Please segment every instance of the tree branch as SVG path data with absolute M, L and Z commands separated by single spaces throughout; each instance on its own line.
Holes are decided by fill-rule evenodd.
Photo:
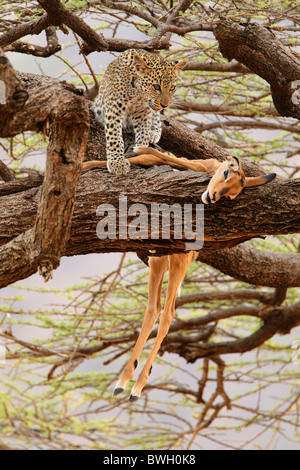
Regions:
M 91 171 L 82 175 L 78 189 L 73 220 L 67 248 L 65 254 L 69 256 L 97 252 L 110 252 L 141 251 L 149 255 L 150 250 L 160 255 L 185 250 L 184 240 L 174 239 L 174 228 L 171 226 L 171 240 L 150 240 L 147 233 L 142 231 L 141 236 L 147 236 L 142 241 L 138 239 L 119 239 L 119 196 L 127 197 L 128 208 L 133 203 L 143 204 L 150 215 L 151 204 L 166 203 L 170 205 L 176 203 L 195 204 L 199 201 L 207 182 L 207 176 L 190 172 L 174 172 L 168 167 L 156 167 L 149 169 L 132 169 L 129 179 L 108 175 L 107 170 Z M 250 237 L 262 233 L 293 233 L 299 230 L 300 217 L 298 200 L 300 192 L 300 182 L 277 180 L 264 188 L 250 189 L 241 194 L 236 201 L 224 201 L 205 209 L 205 238 L 208 247 L 218 247 L 218 242 L 226 242 L 243 237 Z M 265 285 L 300 285 L 299 254 L 290 255 L 257 253 L 257 262 L 253 266 L 253 271 L 248 271 L 247 262 L 253 262 L 253 253 L 244 254 L 245 262 L 241 263 L 243 252 L 231 255 L 230 251 L 223 250 L 218 253 L 206 254 L 201 250 L 198 259 L 209 263 L 235 277 L 244 278 L 246 282 Z M 0 222 L 1 244 L 6 243 L 17 235 L 29 229 L 34 222 L 40 192 L 33 194 L 22 192 L 1 198 L 2 215 Z M 100 219 L 96 217 L 96 208 L 101 204 L 110 204 L 116 208 L 116 239 L 98 240 L 96 233 L 96 226 Z M 7 285 L 8 278 L 2 262 L 5 245 L 0 251 L 0 273 L 1 285 Z M 16 280 L 18 277 L 18 264 L 16 264 Z M 236 258 L 236 264 L 227 261 Z
M 175 344 L 170 341 L 167 344 L 165 350 L 172 353 L 176 353 L 184 357 L 187 361 L 192 363 L 201 358 L 224 354 L 243 353 L 257 348 L 271 338 L 277 333 L 282 334 L 288 334 L 290 330 L 300 324 L 300 302 L 287 307 L 275 307 L 269 310 L 264 318 L 264 321 L 261 327 L 257 329 L 254 333 L 244 338 L 240 338 L 232 341 L 202 343 L 196 342 L 192 343 L 184 342 Z M 238 315 L 248 314 L 245 308 L 243 314 L 243 307 L 233 307 L 230 316 L 235 311 L 235 316 Z M 199 324 L 206 324 L 207 318 L 201 321 L 201 318 L 195 320 L 199 320 Z M 251 307 L 254 313 L 255 308 L 259 314 L 259 307 Z M 162 348 L 165 347 L 163 342 Z M 236 310 L 239 309 L 240 313 Z
M 11 170 L 0 160 L 0 176 L 4 182 L 7 182 L 15 180 L 15 177 L 13 171 Z
M 57 52 L 61 50 L 61 46 L 58 42 L 58 40 L 55 27 L 51 26 L 46 28 L 45 29 L 47 44 L 46 48 L 38 45 L 25 43 L 24 42 L 16 41 L 3 48 L 5 52 L 18 52 L 40 57 L 49 57 Z
M 212 113 L 227 116 L 250 117 L 257 117 L 258 113 L 253 111 L 249 110 L 240 109 L 234 106 L 226 106 L 208 103 L 201 103 L 184 100 L 175 99 L 173 104 L 173 108 L 185 111 L 189 113 L 191 112 L 204 113 Z M 263 116 L 278 116 L 277 110 L 273 107 L 263 109 Z
M 0 135 L 22 130 L 27 127 L 41 130 L 47 121 L 49 128 L 49 143 L 47 153 L 46 171 L 41 193 L 41 199 L 34 217 L 34 228 L 23 232 L 19 238 L 15 238 L 1 249 L 1 272 L 9 282 L 28 276 L 38 268 L 46 281 L 52 274 L 52 270 L 59 265 L 60 258 L 64 252 L 69 235 L 75 199 L 76 190 L 88 136 L 89 123 L 87 102 L 65 87 L 60 87 L 61 93 L 52 97 L 40 113 L 30 88 L 26 91 L 5 56 L 0 51 L 0 77 L 5 84 L 6 92 L 6 102 L 0 105 L 2 113 L 0 117 Z M 26 97 L 27 105 L 23 105 Z
M 246 120 L 232 121 L 228 120 L 225 122 L 216 122 L 208 124 L 199 125 L 196 131 L 201 132 L 206 131 L 218 128 L 225 128 L 229 127 L 242 128 L 247 128 L 245 129 L 253 128 L 273 130 L 280 130 L 289 132 L 297 134 L 300 134 L 300 125 L 296 125 L 294 124 L 288 125 L 281 122 L 270 122 L 263 120 L 256 119 L 252 121 L 250 120 Z
M 27 22 L 22 23 L 19 25 L 13 27 L 4 33 L 0 37 L 0 47 L 4 47 L 9 45 L 21 38 L 28 35 L 37 35 L 41 33 L 45 29 L 49 26 L 51 26 L 51 20 L 47 14 L 45 14 L 38 19 Z
M 200 292 L 193 294 L 183 295 L 176 298 L 176 308 L 190 303 L 195 303 L 216 301 L 225 300 L 257 300 L 265 304 L 270 304 L 273 298 L 273 294 L 268 292 L 263 292 L 258 290 L 250 289 L 235 289 L 233 290 L 224 291 L 206 292 Z
M 67 8 L 58 0 L 39 0 L 39 4 L 43 7 L 48 14 L 51 19 L 51 24 L 56 25 L 64 24 L 76 33 L 96 51 L 104 51 L 108 49 L 108 45 L 102 34 L 98 34 L 91 28 L 79 17 L 74 14 Z
M 199 71 L 214 72 L 235 73 L 239 73 L 246 74 L 253 73 L 249 69 L 238 62 L 222 63 L 206 63 L 193 61 L 189 61 L 184 70 Z
M 210 358 L 214 361 L 218 361 L 219 354 L 244 353 L 257 348 L 278 333 L 283 335 L 288 333 L 300 324 L 300 301 L 290 306 L 271 308 L 262 319 L 262 325 L 253 333 L 246 337 L 228 341 L 218 342 L 206 342 L 215 331 L 215 323 L 223 319 L 247 315 L 259 318 L 260 308 L 253 306 L 241 306 L 224 309 L 219 309 L 201 317 L 191 318 L 184 321 L 174 320 L 170 327 L 169 333 L 163 342 L 159 354 L 166 352 L 176 353 L 192 363 L 201 358 Z M 49 380 L 53 375 L 55 370 L 66 363 L 91 356 L 112 346 L 122 344 L 135 343 L 138 333 L 133 334 L 114 337 L 105 337 L 103 341 L 99 341 L 91 346 L 87 346 L 75 348 L 66 348 L 63 352 L 65 358 L 54 365 L 48 375 Z M 28 343 L 9 334 L 9 339 L 32 351 L 36 357 L 50 357 L 55 355 L 55 351 Z M 198 330 L 197 334 L 182 335 L 177 332 Z M 157 327 L 150 332 L 149 339 L 157 337 Z M 201 382 L 204 386 L 205 378 L 200 382 L 199 397 L 201 397 Z M 4 331 L 0 336 L 8 337 Z
M 44 188 L 48 185 L 47 196 L 42 199 L 44 208 L 48 207 L 46 202 L 51 195 L 52 200 L 49 220 L 38 217 L 39 242 L 37 251 L 43 252 L 43 237 L 48 248 L 57 259 L 64 253 L 68 256 L 95 252 L 134 251 L 143 252 L 146 256 L 155 251 L 157 255 L 185 251 L 185 240 L 174 239 L 175 227 L 171 227 L 171 240 L 135 239 L 118 239 L 119 229 L 117 222 L 116 239 L 107 239 L 100 242 L 96 234 L 96 227 L 99 220 L 96 216 L 96 208 L 101 204 L 111 203 L 115 208 L 118 222 L 119 195 L 127 197 L 128 206 L 134 203 L 142 203 L 150 214 L 151 204 L 167 203 L 171 206 L 175 203 L 195 204 L 201 202 L 201 195 L 207 184 L 208 175 L 189 171 L 174 172 L 170 167 L 132 168 L 129 179 L 107 174 L 106 170 L 91 171 L 81 176 L 68 246 L 63 248 L 67 236 L 61 232 L 62 243 L 55 243 L 62 228 L 53 230 L 54 238 L 50 235 L 60 209 L 56 208 L 56 198 L 60 199 L 59 208 L 68 207 L 69 215 L 72 210 L 73 198 L 66 188 L 74 188 L 72 181 L 77 181 L 78 161 L 75 156 L 84 146 L 84 139 L 80 142 L 80 137 L 88 126 L 86 102 L 75 88 L 48 77 L 21 73 L 23 91 L 28 97 L 26 105 L 7 119 L 7 111 L 0 115 L 0 135 L 10 136 L 29 129 L 41 132 L 50 125 L 51 130 L 50 139 L 54 145 L 48 149 L 50 169 L 59 168 L 67 173 L 57 178 L 53 187 L 45 183 Z M 300 211 L 299 202 L 300 180 L 276 179 L 267 186 L 245 190 L 235 201 L 223 201 L 205 208 L 205 247 L 216 249 L 238 243 L 261 234 L 293 233 L 299 231 Z M 19 240 L 21 253 L 28 250 L 30 234 L 23 238 L 26 231 L 34 227 L 41 192 L 38 188 L 42 180 L 40 176 L 0 185 L 2 215 L 0 222 L 0 279 L 3 286 L 32 273 L 34 264 L 29 255 L 17 256 L 16 244 Z M 222 160 L 228 155 L 226 151 L 175 120 L 162 117 L 163 133 L 160 145 L 178 155 L 189 158 L 216 158 Z M 103 130 L 91 119 L 89 142 L 86 149 L 85 159 L 105 158 L 105 136 Z M 256 164 L 244 161 L 243 167 L 247 175 L 256 175 L 263 172 Z M 295 267 L 290 283 L 298 282 L 299 277 L 295 280 L 294 273 L 300 271 Z M 124 136 L 127 143 L 132 144 L 132 136 Z M 16 87 L 21 84 L 15 75 Z M 66 128 L 60 128 L 60 122 L 65 123 Z M 35 263 L 38 255 L 33 249 Z
M 199 251 L 198 261 L 204 262 L 226 274 L 234 278 L 251 284 L 269 287 L 284 287 L 300 286 L 300 255 L 297 253 L 281 253 L 260 251 L 248 246 L 244 245 L 231 248 L 208 252 L 203 250 Z
M 243 64 L 270 84 L 273 100 L 276 108 L 281 115 L 289 117 L 300 118 L 300 108 L 298 98 L 295 102 L 295 89 L 293 84 L 300 78 L 300 59 L 294 54 L 277 39 L 275 35 L 270 29 L 255 23 L 241 24 L 231 22 L 226 20 L 221 20 L 218 24 L 215 30 L 215 36 L 219 43 L 221 53 L 230 61 L 234 58 Z

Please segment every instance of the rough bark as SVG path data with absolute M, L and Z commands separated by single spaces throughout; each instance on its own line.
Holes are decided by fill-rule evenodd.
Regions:
M 52 274 L 52 270 L 58 266 L 61 257 L 64 252 L 69 235 L 69 231 L 73 212 L 76 190 L 86 146 L 89 125 L 87 104 L 85 100 L 61 85 L 55 94 L 47 94 L 46 87 L 34 88 L 38 95 L 17 76 L 3 53 L 0 57 L 0 79 L 5 83 L 6 101 L 1 104 L 0 131 L 0 136 L 10 136 L 26 130 L 48 130 L 49 136 L 46 170 L 37 210 L 29 231 L 24 230 L 21 235 L 2 247 L 0 255 L 1 263 L 1 272 L 9 282 L 28 276 L 38 269 L 46 281 Z M 6 213 L 5 208 L 1 205 L 1 215 L 5 218 Z M 28 207 L 23 207 L 24 213 Z
M 190 172 L 175 172 L 167 167 L 156 167 L 151 169 L 137 168 L 131 171 L 130 178 L 126 179 L 111 175 L 105 170 L 94 170 L 85 174 L 80 178 L 69 240 L 64 253 L 69 256 L 97 252 L 139 251 L 145 254 L 164 254 L 184 250 L 185 244 L 183 240 L 109 240 L 98 240 L 96 233 L 96 226 L 100 219 L 96 215 L 96 208 L 101 204 L 111 204 L 118 209 L 120 195 L 128 197 L 128 206 L 135 203 L 144 204 L 150 212 L 150 205 L 154 203 L 180 204 L 199 203 L 201 195 L 207 183 L 207 175 Z M 289 233 L 299 231 L 300 223 L 299 203 L 300 183 L 295 181 L 275 180 L 273 185 L 245 191 L 234 201 L 225 200 L 216 205 L 205 208 L 205 247 L 216 249 L 236 243 L 260 234 Z M 241 251 L 231 255 L 231 249 L 209 254 L 200 250 L 199 260 L 209 263 L 222 271 L 240 279 L 262 285 L 275 286 L 285 283 L 289 286 L 300 285 L 300 255 L 266 254 L 241 247 Z M 3 247 L 0 251 L 0 258 L 10 244 L 6 245 L 13 237 L 20 235 L 34 225 L 40 197 L 40 189 L 36 187 L 37 179 L 35 179 L 33 188 L 1 197 L 0 243 Z M 6 285 L 11 282 L 5 267 L 1 262 L 0 277 Z M 119 227 L 118 222 L 119 213 L 117 209 L 117 236 L 124 227 Z M 20 271 L 16 270 L 14 280 L 20 278 Z M 3 186 L 12 185 L 15 192 L 17 183 L 13 182 Z
M 300 254 L 296 253 L 289 253 L 264 252 L 245 245 L 235 247 L 228 249 L 226 248 L 215 252 L 200 250 L 198 257 L 198 261 L 204 262 L 228 275 L 250 284 L 261 285 L 268 287 L 279 287 L 284 286 L 289 287 L 296 286 L 300 286 Z
M 59 27 L 65 34 L 69 34 L 66 26 L 79 35 L 83 41 L 81 48 L 81 52 L 87 55 L 95 51 L 104 51 L 108 50 L 112 51 L 121 52 L 131 48 L 143 49 L 151 51 L 162 49 L 168 49 L 171 45 L 169 41 L 170 37 L 169 30 L 173 28 L 171 24 L 147 41 L 138 41 L 125 38 L 105 38 L 101 33 L 99 34 L 94 30 L 84 21 L 58 0 L 40 0 L 39 3 L 47 13 L 35 20 L 25 22 L 11 28 L 0 36 L 0 46 L 8 50 L 12 50 L 23 53 L 40 56 L 47 57 L 53 54 L 60 49 L 60 45 L 56 44 L 45 48 L 17 41 L 28 35 L 40 34 L 44 30 L 49 27 Z M 178 28 L 183 34 L 191 30 L 195 30 L 192 24 L 188 29 L 182 28 Z M 165 25 L 153 19 L 157 27 Z M 202 29 L 201 25 L 197 25 L 196 29 Z M 149 14 L 148 18 L 153 17 Z M 116 4 L 112 5 L 116 8 Z
M 69 27 L 73 31 L 79 35 L 96 51 L 104 51 L 108 49 L 108 44 L 104 38 L 102 34 L 99 34 L 91 28 L 79 17 L 74 14 L 67 8 L 58 0 L 39 0 L 40 5 L 44 8 L 50 18 L 53 25 L 57 25 L 64 24 Z
M 230 61 L 235 59 L 244 65 L 253 72 L 267 81 L 270 85 L 274 104 L 280 115 L 288 117 L 300 118 L 300 111 L 299 100 L 295 93 L 295 82 L 299 80 L 300 74 L 300 59 L 281 43 L 281 42 L 270 29 L 255 23 L 246 23 L 240 24 L 225 20 L 221 20 L 218 24 L 215 30 L 216 39 L 218 40 L 221 53 Z
M 132 168 L 129 178 L 123 178 L 108 174 L 107 169 L 90 171 L 81 176 L 76 201 L 73 223 L 75 235 L 74 244 L 71 239 L 68 247 L 72 246 L 72 252 L 88 252 L 96 248 L 97 240 L 95 226 L 100 219 L 96 217 L 96 208 L 102 204 L 111 204 L 116 208 L 118 220 L 119 196 L 127 197 L 127 206 L 135 203 L 144 204 L 150 214 L 151 204 L 192 204 L 200 204 L 202 193 L 209 179 L 206 174 L 184 171 L 176 172 L 165 165 L 148 169 L 140 168 Z M 205 206 L 205 240 L 209 242 L 227 241 L 243 237 L 255 237 L 263 234 L 270 235 L 298 232 L 300 228 L 300 209 L 299 205 L 300 189 L 300 181 L 280 179 L 264 187 L 246 189 L 235 201 L 223 200 L 217 204 Z M 39 199 L 39 193 L 35 189 L 1 197 L 2 216 L 0 223 L 1 242 L 2 244 L 30 227 L 35 216 L 36 203 Z M 128 240 L 106 240 L 101 242 L 97 252 L 114 251 L 134 251 L 140 245 L 140 241 Z M 168 241 L 159 240 L 150 242 L 142 241 L 145 251 L 165 246 Z M 170 253 L 183 248 L 184 242 L 175 239 L 169 249 Z M 171 229 L 171 238 L 177 225 Z M 117 233 L 122 230 L 117 224 Z M 80 246 L 85 238 L 85 247 Z M 87 230 L 95 233 L 87 234 Z
M 0 176 L 4 182 L 8 182 L 13 180 L 15 179 L 13 171 L 11 170 L 0 160 Z

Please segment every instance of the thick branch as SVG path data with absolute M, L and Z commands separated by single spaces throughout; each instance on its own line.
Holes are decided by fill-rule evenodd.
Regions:
M 47 122 L 50 131 L 45 178 L 43 183 L 40 202 L 32 224 L 22 232 L 21 236 L 1 248 L 1 271 L 7 281 L 13 281 L 32 274 L 38 266 L 39 270 L 46 280 L 52 275 L 52 269 L 57 267 L 67 244 L 74 206 L 76 190 L 86 146 L 89 125 L 87 104 L 85 100 L 63 86 L 57 89 L 61 92 L 54 96 L 48 96 L 48 102 L 39 113 L 38 108 L 39 102 L 34 101 L 36 96 L 30 86 L 26 92 L 5 56 L 1 54 L 0 77 L 5 85 L 6 99 L 1 106 L 3 112 L 0 116 L 0 135 L 5 135 L 22 130 L 28 125 L 28 129 L 41 130 Z M 11 186 L 17 182 L 7 183 Z M 25 107 L 24 96 L 27 102 Z
M 56 119 L 62 106 L 66 109 L 74 102 L 82 103 L 82 93 L 74 87 L 50 77 L 40 75 L 17 73 L 13 72 L 18 86 L 27 97 L 26 106 L 19 107 L 17 114 L 13 105 L 13 113 L 10 113 L 8 109 L 0 114 L 0 137 L 10 137 L 29 130 L 37 132 L 45 132 L 49 126 L 49 120 Z M 12 83 L 11 74 L 8 80 L 5 76 L 4 80 L 8 87 L 15 86 Z M 6 105 L 8 108 L 9 102 Z
M 120 231 L 124 229 L 124 225 L 119 226 L 119 196 L 126 197 L 128 207 L 134 203 L 143 204 L 149 215 L 151 211 L 151 204 L 193 204 L 200 203 L 200 197 L 207 183 L 207 175 L 190 172 L 174 172 L 168 167 L 156 167 L 147 170 L 142 168 L 131 170 L 130 178 L 122 178 L 111 175 L 105 170 L 90 171 L 81 177 L 78 189 L 73 220 L 68 244 L 65 254 L 69 256 L 79 254 L 109 252 L 143 251 L 148 255 L 150 250 L 155 250 L 157 254 L 173 253 L 185 249 L 185 241 L 174 239 L 174 227 L 171 227 L 171 240 L 152 240 L 148 238 L 148 232 L 142 231 L 141 236 L 147 236 L 143 239 L 119 239 Z M 243 237 L 249 238 L 260 234 L 293 233 L 299 231 L 300 215 L 299 197 L 300 193 L 300 181 L 277 180 L 265 187 L 248 189 L 234 201 L 223 201 L 205 208 L 205 237 L 208 247 L 220 247 L 217 242 L 226 242 Z M 258 259 L 252 273 L 247 267 L 247 263 L 253 260 L 252 251 L 242 258 L 243 251 L 235 256 L 236 265 L 228 263 L 230 252 L 227 259 L 222 257 L 223 252 L 219 252 L 215 262 L 217 267 L 231 275 L 241 278 L 245 276 L 246 282 L 272 286 L 280 284 L 293 285 L 300 285 L 300 272 L 299 254 L 285 255 L 278 255 L 278 262 L 275 254 L 269 255 L 264 262 L 264 253 L 257 252 L 262 256 L 262 263 Z M 6 196 L 1 198 L 0 242 L 2 245 L 31 227 L 35 219 L 39 192 L 34 188 L 28 191 Z M 96 233 L 96 228 L 100 218 L 96 216 L 96 209 L 101 204 L 110 204 L 116 208 L 116 239 L 98 240 Z M 214 266 L 213 255 L 211 259 L 200 251 L 199 259 Z M 0 278 L 5 285 L 7 278 L 0 262 Z M 128 225 L 132 219 L 128 216 Z
M 198 261 L 204 262 L 226 274 L 241 281 L 251 284 L 269 287 L 279 287 L 284 286 L 289 287 L 296 286 L 300 286 L 300 255 L 296 253 L 284 253 L 264 252 L 245 245 L 228 249 L 224 249 L 210 252 L 200 251 L 198 257 Z
M 1 49 L 0 50 L 0 81 L 1 85 L 0 96 L 0 137 L 1 135 L 1 128 L 6 126 L 13 118 L 16 113 L 22 109 L 28 98 L 28 92 L 24 88 L 13 68 Z
M 168 240 L 134 239 L 118 239 L 119 228 L 117 223 L 116 240 L 110 239 L 99 241 L 96 235 L 96 227 L 99 219 L 96 215 L 96 208 L 101 204 L 111 204 L 116 208 L 118 221 L 119 195 L 127 197 L 128 206 L 134 203 L 142 203 L 150 215 L 151 204 L 166 203 L 170 206 L 175 203 L 195 204 L 201 202 L 201 196 L 209 179 L 208 175 L 190 171 L 175 172 L 168 167 L 156 167 L 148 169 L 133 168 L 128 178 L 122 178 L 111 175 L 105 170 L 93 170 L 81 176 L 70 237 L 66 251 L 57 246 L 58 259 L 63 252 L 68 256 L 95 252 L 128 251 L 144 252 L 146 256 L 155 249 L 156 254 L 174 253 L 185 249 L 185 240 L 174 239 L 174 227 L 170 227 L 172 243 Z M 300 180 L 276 179 L 267 186 L 245 190 L 235 201 L 224 200 L 205 208 L 205 247 L 216 249 L 238 243 L 261 234 L 293 233 L 299 231 L 300 215 L 299 197 L 300 191 Z M 0 130 L 3 136 L 14 135 L 25 130 L 41 131 L 49 127 L 48 123 L 58 123 L 50 126 L 52 138 L 55 134 L 64 143 L 58 148 L 49 149 L 53 163 L 58 160 L 64 169 L 69 158 L 68 147 L 76 153 L 80 146 L 79 138 L 87 124 L 83 99 L 74 88 L 48 77 L 22 74 L 24 91 L 29 97 L 24 107 L 8 121 L 3 113 L 0 117 Z M 41 194 L 39 187 L 42 181 L 40 176 L 1 184 L 0 191 L 1 216 L 0 223 L 0 234 L 1 255 L 5 256 L 5 245 L 34 226 Z M 160 145 L 178 155 L 190 158 L 216 158 L 222 160 L 228 155 L 226 151 L 175 120 L 163 118 L 163 133 Z M 105 133 L 92 121 L 85 159 L 105 158 Z M 11 250 L 7 259 L 14 274 L 9 277 L 0 256 L 0 278 L 3 286 L 22 277 L 32 272 L 32 264 L 28 263 L 18 272 L 20 260 L 13 257 Z M 54 198 L 62 198 L 70 183 L 67 174 L 48 191 Z M 262 172 L 254 163 L 244 161 L 243 166 L 247 175 L 256 175 Z M 60 120 L 69 124 L 57 134 Z M 44 222 L 39 225 L 39 231 L 44 231 Z M 292 275 L 291 283 L 299 282 Z M 49 236 L 49 246 L 54 246 L 53 242 Z
M 52 269 L 59 265 L 61 257 L 64 253 L 69 236 L 77 187 L 84 155 L 88 134 L 88 124 L 83 113 L 87 112 L 87 106 L 83 104 L 78 110 L 79 103 L 74 99 L 74 108 L 69 104 L 67 108 L 62 104 L 58 117 L 50 126 L 49 144 L 47 151 L 47 161 L 45 177 L 42 188 L 41 198 L 36 219 L 33 242 L 39 254 L 38 260 L 40 273 L 47 279 L 52 273 Z
M 254 23 L 244 24 L 238 24 L 225 20 L 221 20 L 217 26 L 215 32 L 216 39 L 219 41 L 220 51 L 229 61 L 235 59 L 243 64 L 270 84 L 273 100 L 276 108 L 281 115 L 289 117 L 300 118 L 300 111 L 299 100 L 295 95 L 294 82 L 300 79 L 300 59 L 281 43 L 270 29 Z
M 79 17 L 74 14 L 67 8 L 58 0 L 39 0 L 40 5 L 45 9 L 51 19 L 52 25 L 58 25 L 62 23 L 69 27 L 97 51 L 104 51 L 108 49 L 108 45 L 104 38 L 102 34 L 99 34 L 91 28 Z

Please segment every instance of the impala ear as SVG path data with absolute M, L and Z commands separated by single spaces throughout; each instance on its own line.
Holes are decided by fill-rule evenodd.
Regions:
M 174 68 L 174 70 L 178 71 L 178 72 L 184 69 L 186 66 L 188 62 L 187 60 L 182 60 L 184 61 L 177 62 Z
M 246 177 L 245 180 L 245 187 L 253 187 L 258 186 L 269 183 L 270 182 L 277 176 L 275 173 L 271 173 L 271 174 L 259 176 L 257 177 Z
M 150 68 L 146 63 L 138 54 L 134 54 L 133 58 L 134 66 L 138 74 L 138 75 L 143 76 L 148 74 L 150 70 Z
M 231 171 L 237 172 L 240 168 L 241 166 L 239 158 L 234 156 L 227 156 L 226 159 L 228 169 L 233 170 Z

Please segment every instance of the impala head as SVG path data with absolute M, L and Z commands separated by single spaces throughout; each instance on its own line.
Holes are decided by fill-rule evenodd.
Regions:
M 202 198 L 203 203 L 208 204 L 217 202 L 221 197 L 225 196 L 233 199 L 237 197 L 244 187 L 253 187 L 262 185 L 271 182 L 277 175 L 273 173 L 256 177 L 245 177 L 244 173 L 241 167 L 240 161 L 237 157 L 227 156 L 225 162 L 222 163 L 213 176 L 205 192 L 203 193 Z

